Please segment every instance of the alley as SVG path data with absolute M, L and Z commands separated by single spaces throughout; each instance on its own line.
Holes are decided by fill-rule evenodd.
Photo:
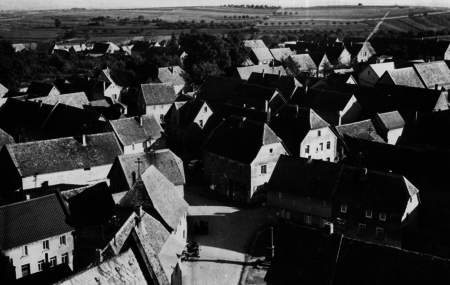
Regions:
M 189 284 L 194 285 L 198 284 L 225 285 L 238 284 L 243 267 L 245 263 L 245 252 L 252 235 L 258 227 L 267 221 L 267 212 L 265 208 L 249 209 L 243 209 L 225 205 L 224 204 L 191 192 L 186 192 L 185 198 L 190 206 L 189 215 L 190 213 L 189 222 L 192 224 L 201 220 L 207 221 L 209 225 L 209 231 L 207 235 L 193 235 L 192 232 L 188 235 L 189 241 L 195 241 L 201 244 L 200 258 L 196 261 L 188 262 L 184 262 L 186 274 L 182 284 Z

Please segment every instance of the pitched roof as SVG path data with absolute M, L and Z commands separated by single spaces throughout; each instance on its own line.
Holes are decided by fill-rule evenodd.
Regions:
M 272 67 L 268 65 L 254 65 L 256 66 L 238 67 L 236 68 L 236 72 L 238 77 L 243 80 L 248 80 L 249 76 L 254 72 L 262 73 L 264 69 L 265 74 L 280 74 L 281 71 L 281 75 L 287 75 L 285 70 L 283 66 L 273 67 Z
M 325 57 L 326 59 L 327 57 L 325 52 L 313 52 L 311 51 L 308 53 L 313 61 L 317 67 L 321 64 Z
M 405 122 L 401 116 L 398 111 L 394 111 L 386 113 L 378 114 L 377 114 L 380 119 L 384 125 L 388 130 L 399 129 L 397 128 L 402 128 L 405 126 Z
M 300 71 L 308 71 L 311 69 L 317 70 L 317 67 L 313 60 L 309 54 L 299 54 L 297 55 L 293 55 L 289 56 L 294 63 Z
M 113 83 L 94 79 L 90 79 L 89 81 L 89 85 L 91 86 L 90 90 L 93 91 L 102 93 L 108 89 Z
M 58 80 L 55 80 L 54 84 L 61 94 L 65 94 L 78 93 L 83 91 L 83 89 L 76 85 L 70 84 L 71 83 L 62 82 Z
M 158 68 L 158 78 L 161 82 L 162 83 L 168 83 L 174 85 L 184 85 L 186 84 L 184 78 L 185 72 L 178 66 L 172 66 L 170 67 L 164 67 Z
M 284 76 L 271 74 L 257 73 L 252 73 L 248 79 L 248 83 L 250 84 L 263 86 L 267 88 L 275 88 L 279 90 L 285 98 L 289 98 L 293 94 L 297 87 L 302 87 L 302 84 L 298 80 L 293 77 L 289 76 Z
M 253 53 L 258 61 L 262 62 L 263 61 L 270 61 L 274 58 L 268 48 L 264 47 L 265 48 L 253 48 L 251 51 L 251 53 Z
M 193 99 L 180 106 L 178 110 L 179 116 L 179 127 L 180 127 L 187 130 L 191 125 L 197 116 L 201 111 L 201 109 L 206 103 L 205 101 L 197 99 Z
M 224 121 L 214 130 L 208 140 L 203 147 L 204 150 L 246 164 L 250 164 L 256 157 L 262 146 L 275 143 L 281 143 L 281 141 L 275 134 L 267 124 L 248 120 L 244 118 L 230 117 Z
M 29 86 L 26 92 L 29 94 L 31 94 L 39 97 L 43 97 L 49 95 L 50 91 L 54 88 L 54 85 L 50 84 L 33 81 Z
M 148 105 L 171 104 L 175 101 L 177 96 L 174 88 L 171 84 L 165 83 L 158 83 L 156 84 L 141 84 L 141 88 L 145 103 Z
M 323 45 L 319 45 L 315 51 L 318 52 L 325 52 L 326 55 L 329 60 L 329 61 L 333 62 L 338 61 L 340 57 L 344 51 L 347 51 L 345 47 L 341 46 L 333 46 Z
M 293 55 L 294 54 L 291 50 L 290 48 L 279 48 L 275 49 L 270 49 L 270 51 L 274 59 L 281 62 L 282 61 L 287 59 L 289 55 Z
M 7 250 L 16 247 L 73 231 L 74 229 L 66 223 L 66 217 L 60 203 L 55 194 L 0 207 L 0 249 Z
M 113 133 L 106 133 L 91 135 L 86 135 L 86 146 L 83 146 L 81 137 L 68 137 L 56 139 L 40 141 L 36 141 L 12 145 L 6 145 L 5 151 L 7 150 L 22 177 L 33 176 L 36 172 L 39 174 L 59 172 L 90 167 L 112 164 L 117 156 L 122 154 L 120 147 Z
M 403 68 L 391 70 L 387 70 L 383 76 L 381 77 L 388 76 L 392 79 L 392 80 L 394 84 L 420 88 L 425 88 L 425 87 L 420 78 L 413 67 L 406 67 L 408 68 Z M 383 82 L 382 78 L 380 78 L 380 82 Z
M 278 93 L 279 93 L 277 89 L 273 88 L 268 88 L 253 84 L 243 83 L 236 86 L 236 87 L 233 91 L 232 96 L 235 97 L 242 99 L 249 99 L 261 101 L 269 101 Z
M 60 95 L 41 97 L 29 100 L 36 102 L 41 102 L 45 104 L 55 105 L 58 101 L 61 104 L 63 104 L 71 106 L 82 109 L 90 104 L 89 100 L 84 92 L 77 92 L 79 93 L 75 93 Z
M 132 144 L 141 143 L 148 140 L 150 136 L 154 140 L 161 138 L 163 132 L 164 132 L 160 124 L 153 114 L 149 114 L 138 117 L 132 117 L 109 121 L 120 142 L 123 146 L 127 146 Z M 142 126 L 139 124 L 142 118 Z
M 377 75 L 379 77 L 381 77 L 386 71 L 395 70 L 395 66 L 394 62 L 388 62 L 386 63 L 370 64 L 368 68 L 370 67 Z M 363 70 L 361 73 L 364 72 Z
M 445 52 L 446 53 L 450 46 L 450 41 L 446 40 L 438 39 L 436 40 L 425 40 L 419 41 L 419 44 L 415 51 L 416 54 L 425 55 L 433 55 L 437 56 L 444 57 Z
M 428 89 L 434 89 L 436 84 L 439 86 L 443 86 L 446 90 L 450 88 L 450 70 L 444 61 L 435 61 L 433 62 L 414 64 L 414 67 L 420 77 Z
M 377 141 L 383 143 L 385 142 L 377 132 L 377 130 L 374 125 L 372 120 L 368 119 L 369 120 L 365 120 L 353 123 L 341 125 L 335 127 L 340 136 L 343 137 L 346 135 L 362 139 L 369 140 Z
M 120 206 L 125 207 L 134 207 L 140 205 L 142 205 L 144 209 L 153 207 L 172 230 L 176 229 L 180 221 L 186 213 L 189 206 L 184 199 L 180 197 L 174 185 L 157 169 L 152 164 L 142 175 L 142 180 L 138 181 L 133 187 L 122 199 L 119 203 Z
M 298 105 L 300 106 L 319 110 L 332 111 L 343 111 L 350 101 L 353 96 L 352 94 L 319 89 L 311 88 L 308 89 L 306 95 L 304 89 L 298 88 L 292 96 L 290 102 L 288 103 Z
M 168 180 L 176 186 L 185 184 L 186 181 L 185 176 L 183 163 L 181 159 L 168 149 L 161 149 L 163 150 L 158 150 L 151 154 L 143 153 L 120 155 L 117 158 L 122 168 L 122 170 L 130 188 L 133 186 L 132 176 L 132 172 L 137 172 L 137 166 L 136 162 L 138 157 L 142 163 L 139 168 L 141 173 L 138 174 L 141 175 L 152 165 L 156 167 Z
M 243 42 L 246 47 L 255 48 L 266 48 L 266 46 L 262 40 L 245 40 Z
M 279 136 L 293 156 L 298 156 L 299 154 L 300 144 L 306 136 L 310 130 L 325 128 L 330 125 L 324 120 L 313 110 L 308 108 L 304 108 L 288 104 L 286 104 L 271 117 L 270 126 L 277 135 Z
M 218 102 L 223 103 L 227 101 L 229 96 L 235 88 L 238 85 L 245 82 L 244 80 L 233 78 L 224 77 L 211 75 L 208 75 L 203 83 L 200 87 L 198 91 L 198 97 L 210 103 Z
M 0 149 L 6 144 L 13 144 L 15 143 L 13 137 L 11 136 L 0 128 Z
M 137 41 L 139 42 L 135 42 L 131 50 L 133 52 L 145 52 L 149 50 L 153 45 L 154 47 L 154 42 L 142 41 Z

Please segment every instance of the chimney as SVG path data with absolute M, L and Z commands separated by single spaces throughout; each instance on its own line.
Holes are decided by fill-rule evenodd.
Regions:
M 135 206 L 134 209 L 135 212 L 138 217 L 142 217 L 143 213 L 142 206 Z
M 274 254 L 273 234 L 273 227 L 269 228 L 270 232 L 270 235 L 269 246 L 267 247 L 265 260 L 268 261 L 269 261 L 273 258 Z
M 262 78 L 264 78 L 264 76 L 265 70 L 263 68 L 262 73 Z
M 139 124 L 141 128 L 143 125 L 143 120 L 142 116 L 139 116 Z
M 439 85 L 437 84 L 435 84 L 435 90 L 438 90 Z
M 269 124 L 270 123 L 271 115 L 271 108 L 268 108 L 267 115 L 266 124 Z
M 339 127 L 342 123 L 342 111 L 337 111 L 338 119 L 338 125 Z
M 418 111 L 416 111 L 415 114 L 415 120 L 414 120 L 417 124 L 418 120 Z
M 96 253 L 95 254 L 96 258 L 96 262 L 99 263 L 101 263 L 103 260 L 102 252 L 101 249 L 96 249 Z
M 281 78 L 281 70 L 279 70 L 278 73 L 278 78 Z
M 268 110 L 268 100 L 266 100 L 265 103 L 265 112 L 269 111 Z
M 304 94 L 307 94 L 308 90 L 308 86 L 306 85 L 305 84 L 305 89 Z
M 132 184 L 133 186 L 136 182 L 136 173 L 134 170 L 132 173 Z
M 82 146 L 87 146 L 86 139 L 86 135 L 84 134 L 82 134 Z

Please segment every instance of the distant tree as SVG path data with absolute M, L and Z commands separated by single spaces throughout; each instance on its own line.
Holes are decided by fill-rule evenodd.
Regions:
M 62 24 L 62 20 L 58 18 L 56 18 L 54 22 L 56 28 L 59 29 L 60 28 Z
M 287 10 L 285 13 L 284 11 L 284 15 L 288 15 L 288 14 Z
M 226 14 L 224 17 L 225 18 L 227 18 Z
M 146 18 L 142 15 L 140 15 L 137 17 L 138 21 L 141 21 L 145 19 Z
M 358 6 L 362 6 L 363 4 L 362 3 L 358 3 Z
M 424 11 L 423 16 L 427 17 L 429 15 L 427 14 L 429 13 L 425 12 Z

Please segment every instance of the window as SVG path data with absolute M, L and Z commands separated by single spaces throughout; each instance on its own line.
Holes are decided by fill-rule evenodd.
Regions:
M 163 108 L 164 110 L 164 105 L 160 105 L 162 110 Z
M 311 204 L 310 198 L 308 196 L 305 201 L 305 203 L 309 205 L 310 204 Z
M 211 164 L 214 165 L 215 163 L 215 156 L 213 155 L 211 155 Z
M 135 148 L 134 144 L 132 144 L 132 150 L 136 149 Z
M 320 151 L 323 151 L 323 143 L 320 143 Z
M 147 147 L 147 143 L 145 140 L 142 144 L 142 148 L 146 149 L 145 148 Z
M 321 135 L 321 131 L 320 130 L 316 133 L 318 133 L 318 137 L 322 136 Z
M 368 218 L 372 218 L 372 210 L 366 210 L 365 217 Z
M 282 193 L 280 192 L 278 192 L 278 198 L 281 199 L 282 197 Z
M 342 213 L 346 213 L 347 211 L 347 205 L 343 204 L 341 206 L 341 211 Z
M 60 245 L 66 245 L 66 236 L 64 235 L 60 237 Z
M 27 246 L 23 246 L 22 249 L 22 256 L 28 256 L 28 247 Z
M 207 112 L 208 110 L 208 108 L 206 107 L 204 107 L 204 112 Z
M 327 143 L 327 149 L 330 149 L 331 145 L 331 143 L 329 140 Z
M 199 126 L 202 127 L 203 127 L 203 120 L 199 120 Z
M 214 172 L 211 172 L 211 177 L 210 175 L 211 179 L 211 183 L 214 184 L 215 182 L 215 176 Z
M 30 275 L 30 264 L 26 264 L 21 266 L 22 276 L 23 277 Z
M 57 265 L 57 262 L 56 257 L 52 257 L 50 260 L 50 267 L 53 267 Z
M 322 206 L 324 208 L 328 207 L 327 206 L 327 202 L 325 201 L 323 201 Z
M 44 250 L 48 250 L 49 248 L 49 240 L 45 240 L 44 242 L 43 240 L 43 248 Z
M 366 233 L 366 225 L 364 224 L 359 224 L 358 231 L 359 234 L 361 235 L 365 235 Z
M 267 165 L 262 165 L 261 168 L 261 174 L 266 174 L 267 172 Z
M 224 187 L 224 178 L 222 177 L 220 177 L 220 183 L 221 187 Z
M 224 158 L 219 158 L 220 166 L 223 167 L 225 166 L 225 162 Z
M 164 121 L 164 115 L 162 114 L 160 114 L 160 121 Z
M 286 211 L 286 219 L 290 219 L 290 211 Z
M 38 271 L 43 271 L 44 264 L 44 260 L 42 260 L 38 262 Z
M 304 218 L 304 222 L 307 224 L 311 224 L 312 223 L 312 219 L 311 215 L 305 215 Z
M 272 147 L 269 151 L 271 154 L 273 151 Z
M 244 172 L 244 166 L 243 165 L 239 165 L 239 174 L 243 174 Z
M 376 237 L 380 239 L 384 238 L 384 229 L 382 228 L 376 228 Z
M 379 215 L 379 219 L 382 221 L 386 221 L 386 213 L 380 213 Z
M 310 147 L 308 144 L 305 149 L 305 153 L 309 153 L 310 151 Z

